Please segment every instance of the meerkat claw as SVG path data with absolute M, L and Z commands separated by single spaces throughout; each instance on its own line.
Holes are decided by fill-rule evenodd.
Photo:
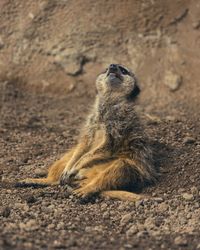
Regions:
M 61 186 L 68 184 L 70 185 L 71 184 L 75 181 L 73 180 L 78 180 L 78 178 L 79 178 L 77 174 L 79 172 L 76 170 L 71 170 L 68 172 L 63 171 L 65 172 L 63 172 L 60 178 L 60 185 L 63 185 Z

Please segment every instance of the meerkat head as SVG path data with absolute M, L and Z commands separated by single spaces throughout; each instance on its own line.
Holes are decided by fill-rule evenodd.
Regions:
M 133 100 L 140 93 L 140 89 L 138 85 L 137 81 L 133 73 L 127 68 L 119 64 L 111 64 L 105 71 L 98 76 L 96 80 L 96 84 L 97 90 L 99 95 L 105 97 L 117 98 L 121 97 L 122 98 L 126 98 L 129 100 Z

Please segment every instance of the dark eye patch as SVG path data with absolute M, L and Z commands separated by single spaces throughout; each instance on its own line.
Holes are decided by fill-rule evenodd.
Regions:
M 119 68 L 122 74 L 126 75 L 130 75 L 129 71 L 124 68 L 120 66 L 119 67 Z

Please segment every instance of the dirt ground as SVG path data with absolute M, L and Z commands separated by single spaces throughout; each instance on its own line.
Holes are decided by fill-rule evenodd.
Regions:
M 31 1 L 17 1 L 1 0 L 0 5 L 0 168 L 0 249 L 175 249 L 200 249 L 200 108 L 200 82 L 199 78 L 200 54 L 200 4 L 198 0 L 154 1 L 109 0 L 95 1 L 90 0 L 64 1 L 43 0 Z M 111 62 L 123 63 L 133 69 L 139 80 L 142 89 L 138 109 L 155 152 L 157 165 L 160 170 L 160 178 L 155 185 L 144 188 L 143 193 L 149 194 L 151 198 L 133 203 L 98 198 L 85 203 L 68 193 L 63 187 L 31 188 L 16 188 L 11 184 L 21 178 L 45 175 L 48 166 L 76 143 L 80 128 L 95 97 L 95 76 Z M 149 119 L 145 114 L 150 114 L 153 119 Z

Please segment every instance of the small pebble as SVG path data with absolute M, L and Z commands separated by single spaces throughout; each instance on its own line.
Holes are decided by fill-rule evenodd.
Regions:
M 194 198 L 193 194 L 185 193 L 183 193 L 182 196 L 186 201 L 192 201 Z
M 186 246 L 187 244 L 187 240 L 184 238 L 180 236 L 177 236 L 174 240 L 175 245 L 182 246 Z
M 127 237 L 131 237 L 137 233 L 138 231 L 138 227 L 135 225 L 132 226 L 128 229 L 126 233 Z
M 121 224 L 125 224 L 131 221 L 132 219 L 132 215 L 133 214 L 129 213 L 123 216 L 122 217 L 120 223 Z
M 192 144 L 196 141 L 195 138 L 187 136 L 187 137 L 184 138 L 183 141 L 184 144 Z
M 179 75 L 170 71 L 168 71 L 165 76 L 164 83 L 167 87 L 168 86 L 171 91 L 175 91 L 179 89 L 179 88 L 182 83 L 182 76 Z
M 7 218 L 7 216 L 8 218 L 11 212 L 11 209 L 9 207 L 5 207 L 2 212 L 2 216 Z

